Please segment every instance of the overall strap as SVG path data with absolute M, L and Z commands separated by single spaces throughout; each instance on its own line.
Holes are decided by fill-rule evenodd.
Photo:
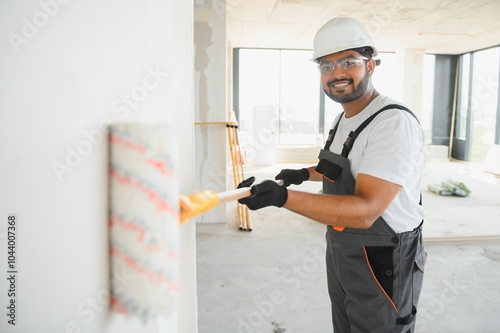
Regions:
M 398 109 L 403 110 L 407 112 L 413 116 L 418 122 L 418 119 L 412 111 L 405 107 L 401 105 L 397 104 L 389 104 L 373 114 L 362 123 L 356 130 L 349 133 L 348 137 L 344 143 L 343 148 L 341 155 L 347 158 L 347 157 L 353 146 L 354 142 L 358 136 L 375 117 L 382 112 L 391 109 Z M 335 130 L 338 126 L 338 122 Z M 333 142 L 333 136 L 332 139 Z
M 329 135 L 327 140 L 325 144 L 324 150 L 328 151 L 329 150 L 332 143 L 337 130 L 340 122 L 345 112 L 342 112 L 334 128 L 329 131 Z

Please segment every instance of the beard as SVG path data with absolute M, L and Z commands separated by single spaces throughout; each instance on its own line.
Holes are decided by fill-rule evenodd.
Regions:
M 338 103 L 343 104 L 352 102 L 363 96 L 366 92 L 368 88 L 369 82 L 369 76 L 367 72 L 366 72 L 363 78 L 355 88 L 354 86 L 352 91 L 346 95 L 336 95 L 332 90 L 331 86 L 336 82 L 341 80 L 336 80 L 328 82 L 328 90 L 322 89 L 329 98 Z M 354 81 L 351 79 L 342 79 L 342 81 L 349 81 L 352 85 Z

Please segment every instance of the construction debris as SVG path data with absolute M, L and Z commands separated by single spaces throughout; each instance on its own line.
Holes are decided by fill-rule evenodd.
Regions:
M 429 191 L 442 196 L 454 196 L 467 197 L 471 192 L 469 188 L 462 182 L 457 181 L 452 179 L 447 179 L 438 184 L 429 184 L 428 189 Z
M 441 196 L 452 196 L 453 194 L 450 190 L 437 184 L 430 184 L 428 185 L 428 189 L 431 193 L 432 192 Z

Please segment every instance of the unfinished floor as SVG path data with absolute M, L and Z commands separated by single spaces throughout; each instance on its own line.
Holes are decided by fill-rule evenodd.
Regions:
M 240 232 L 235 222 L 215 224 L 197 224 L 197 257 L 199 333 L 267 332 L 272 333 L 315 333 L 332 332 L 329 297 L 327 292 L 324 260 L 325 242 L 325 227 L 286 210 L 272 207 L 252 212 L 253 232 Z M 424 235 L 428 258 L 417 323 L 417 332 L 467 332 L 500 333 L 500 177 L 485 173 L 476 165 L 454 162 L 427 162 L 425 171 L 423 189 L 423 197 L 427 215 L 424 227 Z M 447 178 L 460 179 L 472 189 L 472 195 L 466 198 L 438 196 L 426 190 L 428 183 L 439 182 Z M 283 167 L 300 167 L 300 165 L 276 165 L 246 171 L 246 175 L 255 175 L 258 181 L 272 177 Z M 315 192 L 321 188 L 319 183 L 301 185 L 303 190 Z

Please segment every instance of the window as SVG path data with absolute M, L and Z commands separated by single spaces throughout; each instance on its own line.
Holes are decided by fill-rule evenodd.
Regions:
M 311 146 L 323 143 L 335 118 L 342 110 L 341 105 L 325 97 L 320 85 L 320 78 L 316 63 L 311 60 L 312 52 L 308 50 L 246 49 L 239 49 L 235 55 L 238 66 L 235 90 L 238 99 L 234 103 L 237 107 L 241 144 L 262 155 L 266 151 L 275 149 L 277 145 L 298 145 Z M 393 53 L 381 53 L 376 57 L 381 59 L 381 65 L 376 68 L 373 78 L 374 85 L 379 92 L 398 101 L 403 101 L 403 76 L 401 55 Z M 423 93 L 424 99 L 422 124 L 430 130 L 432 118 L 433 85 L 434 69 L 434 55 L 426 55 L 424 62 L 424 82 Z
M 311 51 L 294 50 L 240 49 L 239 54 L 239 110 L 240 136 L 251 144 L 256 145 L 259 138 L 259 132 L 266 128 L 275 135 L 274 143 L 285 145 L 309 145 L 314 144 L 318 133 L 319 117 L 319 75 L 314 62 L 310 61 Z
M 462 149 L 463 151 L 464 160 L 475 162 L 482 163 L 491 145 L 498 144 L 498 138 L 496 136 L 499 130 L 499 106 L 498 102 L 499 86 L 500 58 L 500 47 L 494 47 L 488 49 L 477 51 L 460 56 L 459 71 L 459 78 L 455 130 L 455 138 L 465 142 Z

